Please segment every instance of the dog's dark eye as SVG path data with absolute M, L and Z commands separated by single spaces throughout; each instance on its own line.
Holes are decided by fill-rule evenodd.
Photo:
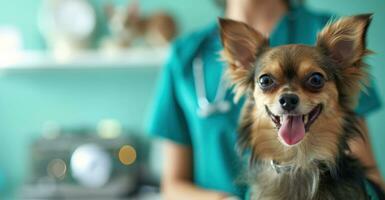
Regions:
M 274 85 L 274 81 L 270 75 L 262 75 L 259 79 L 259 84 L 262 89 L 268 89 L 272 86 Z
M 320 89 L 324 86 L 325 80 L 322 74 L 318 73 L 314 73 L 307 79 L 306 84 L 306 85 L 312 89 L 316 89 L 316 90 Z

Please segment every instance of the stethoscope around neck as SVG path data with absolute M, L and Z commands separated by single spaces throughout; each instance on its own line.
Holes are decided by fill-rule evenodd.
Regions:
M 211 103 L 208 99 L 205 85 L 204 68 L 204 64 L 201 55 L 197 55 L 194 59 L 192 64 L 194 81 L 197 98 L 198 107 L 197 111 L 197 115 L 202 118 L 206 118 L 212 116 L 216 114 L 221 114 L 229 112 L 231 108 L 231 103 L 225 99 L 226 95 L 229 85 L 224 75 L 221 77 L 216 93 L 214 100 Z

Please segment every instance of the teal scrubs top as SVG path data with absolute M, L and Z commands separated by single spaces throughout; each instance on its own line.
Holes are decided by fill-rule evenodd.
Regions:
M 233 103 L 233 95 L 230 89 L 226 92 L 226 100 L 232 103 L 230 112 L 215 114 L 206 118 L 197 116 L 198 104 L 194 81 L 192 63 L 195 57 L 200 56 L 203 60 L 206 92 L 208 100 L 212 102 L 215 97 L 219 81 L 226 66 L 220 61 L 218 52 L 222 49 L 217 22 L 213 24 L 201 30 L 176 40 L 172 47 L 170 56 L 161 76 L 151 118 L 149 124 L 149 133 L 167 139 L 179 144 L 191 147 L 193 152 L 193 180 L 196 185 L 202 188 L 226 192 L 243 198 L 245 193 L 244 182 L 242 178 L 244 164 L 236 150 L 237 124 L 243 102 L 237 104 Z M 315 43 L 317 34 L 329 20 L 330 16 L 311 12 L 302 7 L 292 11 L 280 21 L 270 39 L 270 44 L 274 46 L 292 43 L 297 43 L 313 45 Z M 362 93 L 357 111 L 358 114 L 364 116 L 379 108 L 380 102 L 374 88 L 370 87 L 367 93 Z

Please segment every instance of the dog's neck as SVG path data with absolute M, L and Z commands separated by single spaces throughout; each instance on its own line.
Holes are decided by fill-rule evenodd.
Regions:
M 288 197 L 294 197 L 291 199 L 313 199 L 317 193 L 319 188 L 320 182 L 321 177 L 323 173 L 319 170 L 318 166 L 314 165 L 312 167 L 308 166 L 307 168 L 301 168 L 293 164 L 279 164 L 274 161 L 257 161 L 257 166 L 252 168 L 255 170 L 253 176 L 257 179 L 251 181 L 258 184 L 253 184 L 254 188 L 253 190 L 252 199 L 284 199 Z
M 286 163 L 278 163 L 277 161 L 273 160 L 271 160 L 270 163 L 271 168 L 277 173 L 275 174 L 279 174 L 286 173 L 292 171 L 297 168 L 299 167 L 294 164 Z M 314 165 L 317 165 L 321 172 L 329 171 L 328 167 L 323 163 L 319 161 L 312 161 L 316 164 Z
M 288 196 L 293 197 L 292 199 L 326 199 L 322 197 L 330 197 L 331 193 L 326 193 L 330 190 L 343 190 L 351 188 L 355 190 L 352 194 L 345 194 L 355 199 L 354 195 L 358 195 L 360 200 L 366 197 L 360 196 L 365 194 L 362 190 L 361 186 L 359 182 L 361 175 L 357 173 L 357 163 L 348 156 L 343 153 L 334 166 L 329 165 L 324 162 L 315 160 L 308 165 L 302 168 L 293 163 L 279 163 L 272 160 L 260 160 L 255 162 L 255 166 L 251 168 L 250 174 L 252 178 L 251 182 L 257 184 L 252 184 L 253 188 L 252 199 L 275 199 L 280 200 L 287 199 Z M 328 188 L 333 182 L 338 182 L 334 189 Z

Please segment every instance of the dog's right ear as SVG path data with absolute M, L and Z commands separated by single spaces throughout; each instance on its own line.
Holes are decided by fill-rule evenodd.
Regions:
M 229 65 L 227 72 L 231 79 L 235 87 L 234 88 L 236 94 L 235 99 L 236 101 L 248 91 L 252 88 L 254 80 L 254 75 L 253 71 L 255 67 L 255 63 L 259 54 L 263 51 L 264 48 L 268 47 L 268 40 L 261 34 L 255 30 L 251 27 L 244 23 L 228 19 L 224 19 L 220 18 L 219 20 L 221 40 L 223 46 L 222 57 Z
M 264 38 L 264 36 L 255 30 L 251 27 L 244 23 L 228 19 L 219 18 L 220 32 L 222 44 L 224 48 L 223 52 L 223 56 L 226 61 L 233 67 L 249 68 L 256 61 L 257 55 L 263 48 L 263 47 L 268 46 L 268 40 Z

